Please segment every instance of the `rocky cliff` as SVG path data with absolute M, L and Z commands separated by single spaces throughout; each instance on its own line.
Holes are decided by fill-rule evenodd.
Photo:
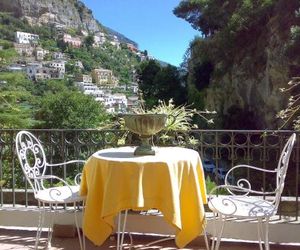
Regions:
M 287 87 L 287 84 L 291 77 L 300 74 L 300 60 L 296 61 L 287 55 L 286 48 L 290 42 L 290 28 L 292 25 L 291 16 L 287 11 L 286 16 L 279 16 L 275 7 L 273 18 L 271 18 L 266 27 L 266 32 L 264 32 L 255 40 L 258 41 L 253 47 L 250 53 L 242 55 L 237 54 L 230 69 L 225 74 L 220 77 L 214 76 L 211 80 L 210 86 L 206 89 L 205 102 L 208 109 L 217 111 L 219 116 L 225 117 L 229 123 L 228 128 L 277 129 L 280 122 L 276 117 L 277 112 L 285 108 L 289 96 L 280 92 L 280 88 Z M 297 58 L 300 59 L 299 53 Z
M 94 33 L 106 31 L 106 30 L 93 16 L 92 11 L 85 6 L 81 1 L 75 0 L 6 0 L 0 0 L 0 10 L 14 13 L 15 16 L 19 17 L 23 17 L 28 20 L 29 23 L 33 25 L 55 25 L 60 26 L 65 28 L 82 29 L 86 30 L 89 32 Z M 120 36 L 120 41 L 136 43 L 127 38 L 123 36 Z

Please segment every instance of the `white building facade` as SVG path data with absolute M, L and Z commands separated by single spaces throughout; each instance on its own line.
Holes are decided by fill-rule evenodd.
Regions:
M 30 33 L 23 32 L 17 31 L 15 34 L 15 40 L 17 43 L 24 44 L 37 43 L 39 39 L 39 35 L 34 34 Z

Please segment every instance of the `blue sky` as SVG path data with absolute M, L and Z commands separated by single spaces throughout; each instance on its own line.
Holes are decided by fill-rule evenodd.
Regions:
M 183 60 L 183 56 L 190 42 L 196 35 L 200 35 L 200 33 L 192 28 L 189 23 L 182 19 L 175 16 L 172 11 L 179 4 L 180 0 L 82 0 L 85 5 L 92 10 L 95 18 L 104 25 L 111 28 L 138 43 L 140 50 L 147 50 L 149 54 L 160 60 L 167 62 L 178 67 Z

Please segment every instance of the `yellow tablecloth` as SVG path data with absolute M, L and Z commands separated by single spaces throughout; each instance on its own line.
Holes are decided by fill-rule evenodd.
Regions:
M 197 236 L 201 234 L 206 224 L 203 204 L 207 202 L 204 174 L 199 154 L 194 150 L 176 147 L 172 147 L 156 148 L 156 156 L 133 156 L 134 147 L 122 147 L 102 150 L 95 153 L 90 157 L 84 167 L 81 183 L 80 191 L 81 195 L 86 195 L 86 205 L 83 222 L 83 230 L 86 236 L 96 245 L 101 245 L 109 236 L 112 232 L 114 227 L 114 218 L 121 211 L 127 209 L 139 210 L 156 209 L 161 211 L 166 221 L 175 227 L 176 231 L 175 241 L 178 247 L 182 248 Z

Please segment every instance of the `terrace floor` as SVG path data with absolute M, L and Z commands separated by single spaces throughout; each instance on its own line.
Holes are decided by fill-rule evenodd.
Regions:
M 2 228 L 0 230 L 0 250 L 13 250 L 34 249 L 35 237 L 35 230 L 21 230 Z M 128 246 L 123 249 L 137 249 L 143 250 L 150 249 L 162 249 L 167 250 L 178 249 L 172 239 L 164 242 L 155 244 L 150 246 L 146 246 L 147 243 L 161 238 L 157 236 L 141 235 L 133 235 L 133 245 L 131 248 Z M 61 238 L 53 237 L 51 250 L 75 250 L 79 249 L 79 243 L 77 238 Z M 221 250 L 256 250 L 260 248 L 257 243 L 235 242 L 230 242 L 226 241 L 221 243 Z M 103 250 L 116 249 L 116 238 L 112 236 L 100 247 L 95 246 L 90 241 L 86 239 L 86 250 Z M 189 250 L 193 250 L 195 249 L 200 250 L 205 249 L 204 239 L 201 236 L 182 249 Z M 271 244 L 271 250 L 293 250 L 300 249 L 299 245 L 294 246 L 286 245 Z M 45 249 L 46 233 L 43 232 L 39 249 Z M 125 243 L 129 243 L 128 234 L 125 238 Z

